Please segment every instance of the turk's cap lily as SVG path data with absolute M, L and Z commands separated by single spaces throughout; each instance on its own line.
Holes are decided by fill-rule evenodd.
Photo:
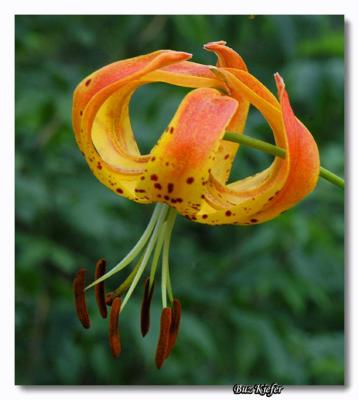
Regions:
M 95 286 L 96 302 L 102 317 L 107 318 L 107 306 L 111 307 L 109 318 L 109 341 L 112 355 L 117 358 L 121 352 L 119 317 L 151 260 L 150 273 L 144 283 L 144 292 L 140 315 L 141 332 L 144 337 L 150 329 L 150 310 L 155 284 L 155 276 L 160 256 L 162 255 L 161 282 L 162 311 L 160 322 L 160 331 L 155 359 L 157 367 L 161 367 L 175 345 L 181 321 L 181 302 L 173 295 L 169 269 L 169 256 L 170 240 L 177 213 L 199 223 L 212 224 L 256 224 L 270 220 L 297 203 L 313 190 L 317 182 L 320 167 L 318 150 L 312 135 L 293 113 L 283 80 L 279 74 L 275 74 L 278 96 L 274 95 L 250 73 L 242 58 L 223 41 L 207 43 L 203 48 L 217 55 L 217 66 L 209 66 L 187 61 L 192 57 L 188 53 L 169 50 L 162 50 L 108 65 L 86 77 L 75 90 L 73 108 L 73 124 L 77 143 L 94 175 L 116 194 L 142 204 L 157 203 L 149 223 L 139 241 L 117 265 L 107 272 L 104 259 L 100 259 L 96 264 L 94 281 L 86 288 L 84 268 L 79 270 L 73 284 L 77 315 L 83 326 L 89 328 L 90 324 L 85 295 L 85 290 Z M 153 82 L 161 82 L 193 89 L 184 98 L 172 119 L 149 154 L 141 155 L 131 127 L 129 105 L 133 93 L 141 86 Z M 286 151 L 285 159 L 276 157 L 270 167 L 253 176 L 228 183 L 234 158 L 239 148 L 239 144 L 223 139 L 226 131 L 238 136 L 242 136 L 250 104 L 259 110 L 272 130 L 276 144 Z M 114 290 L 106 292 L 104 284 L 106 279 L 123 270 L 137 259 L 133 269 L 124 281 Z
M 91 74 L 78 85 L 74 94 L 73 123 L 77 142 L 95 176 L 105 185 L 117 194 L 139 203 L 166 203 L 179 213 L 194 221 L 209 224 L 255 224 L 270 220 L 297 203 L 313 190 L 317 182 L 320 164 L 317 146 L 308 129 L 297 119 L 292 110 L 283 80 L 279 74 L 274 75 L 278 91 L 278 99 L 248 71 L 243 59 L 222 41 L 206 44 L 203 48 L 216 54 L 218 59 L 216 67 L 203 65 L 188 61 L 190 54 L 171 50 L 161 50 L 145 55 L 113 63 Z M 141 86 L 153 82 L 161 82 L 195 89 L 186 95 L 172 119 L 149 154 L 141 155 L 129 119 L 129 104 L 132 94 Z M 251 177 L 228 183 L 233 161 L 239 148 L 238 144 L 223 140 L 223 135 L 228 131 L 242 135 L 250 103 L 260 111 L 272 130 L 276 144 L 286 150 L 286 159 L 275 158 L 270 167 Z

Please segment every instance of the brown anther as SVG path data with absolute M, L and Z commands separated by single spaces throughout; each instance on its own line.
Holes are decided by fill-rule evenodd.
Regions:
M 109 340 L 111 352 L 114 358 L 119 357 L 121 350 L 121 344 L 120 339 L 119 328 L 118 323 L 121 306 L 121 300 L 118 296 L 113 300 L 110 314 L 109 329 Z
M 168 344 L 166 356 L 165 358 L 167 358 L 170 354 L 176 342 L 179 330 L 181 315 L 181 304 L 179 300 L 174 298 L 173 303 L 172 310 L 172 318 L 170 328 Z
M 73 282 L 73 286 L 77 316 L 84 328 L 89 329 L 90 327 L 90 320 L 89 315 L 87 309 L 85 295 L 85 283 L 86 269 L 83 268 L 78 271 L 76 276 Z
M 157 368 L 160 369 L 166 357 L 169 339 L 170 329 L 172 317 L 172 309 L 168 307 L 163 308 L 161 315 L 160 332 L 159 338 L 157 346 L 156 357 L 155 359 Z
M 107 317 L 107 310 L 105 296 L 105 285 L 104 281 L 102 281 L 95 286 L 95 292 L 96 302 L 99 310 L 102 317 L 105 318 Z M 96 265 L 95 274 L 95 280 L 96 280 L 100 278 L 105 274 L 106 270 L 106 261 L 102 258 L 101 258 L 97 261 Z
M 143 337 L 148 333 L 150 326 L 150 309 L 152 297 L 154 289 L 154 282 L 150 288 L 150 278 L 145 279 L 145 285 L 144 294 L 141 307 L 141 332 Z

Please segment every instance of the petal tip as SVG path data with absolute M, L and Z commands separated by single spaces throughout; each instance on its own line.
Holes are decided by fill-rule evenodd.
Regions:
M 203 45 L 203 48 L 207 50 L 213 49 L 214 48 L 218 46 L 226 46 L 227 44 L 227 42 L 222 40 L 218 41 L 209 42 Z
M 279 90 L 283 89 L 285 88 L 285 84 L 283 79 L 279 73 L 277 71 L 274 75 L 274 78 L 276 82 L 277 88 Z
M 186 60 L 191 59 L 193 56 L 193 54 L 191 53 L 180 51 L 175 52 L 177 53 L 179 58 L 182 58 Z
M 285 88 L 285 84 L 283 79 L 279 73 L 277 71 L 274 75 L 274 77 L 276 84 L 278 92 L 279 99 L 280 98 L 281 98 L 284 92 Z

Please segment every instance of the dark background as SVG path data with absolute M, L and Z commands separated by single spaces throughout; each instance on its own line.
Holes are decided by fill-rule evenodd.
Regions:
M 160 291 L 155 292 L 151 333 L 143 340 L 139 330 L 139 310 L 143 287 L 137 291 L 121 317 L 123 351 L 120 359 L 113 360 L 108 349 L 107 322 L 100 319 L 90 292 L 91 330 L 84 332 L 74 314 L 72 279 L 80 265 L 93 269 L 98 257 L 106 257 L 111 267 L 123 257 L 140 236 L 151 214 L 153 206 L 141 206 L 115 195 L 93 177 L 76 146 L 71 127 L 72 92 L 77 83 L 90 72 L 113 61 L 165 48 L 192 52 L 194 61 L 215 64 L 215 57 L 201 49 L 207 41 L 225 40 L 244 57 L 251 72 L 275 92 L 273 73 L 279 71 L 285 80 L 296 114 L 310 129 L 319 145 L 322 164 L 343 177 L 344 161 L 344 19 L 339 16 L 16 16 L 16 384 L 212 384 L 256 383 L 305 384 L 344 384 L 344 194 L 342 190 L 321 179 L 315 191 L 298 206 L 271 222 L 253 227 L 208 227 L 177 218 L 171 250 L 171 273 L 175 295 L 182 300 L 183 314 L 180 335 L 175 349 L 160 372 L 153 363 L 159 327 Z M 168 122 L 187 90 L 153 83 L 140 89 L 130 103 L 133 126 L 143 151 L 148 151 Z M 243 148 L 237 157 L 232 180 L 266 168 L 272 159 L 258 151 Z M 259 113 L 252 110 L 246 130 L 247 134 L 271 141 L 271 132 Z

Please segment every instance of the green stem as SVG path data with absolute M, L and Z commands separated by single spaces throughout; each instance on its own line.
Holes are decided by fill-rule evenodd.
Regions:
M 345 180 L 340 177 L 336 175 L 330 171 L 323 167 L 320 167 L 320 176 L 330 182 L 342 188 L 346 187 L 345 186 Z
M 246 146 L 251 147 L 266 153 L 283 158 L 285 158 L 286 153 L 285 149 L 276 146 L 266 142 L 241 134 L 241 135 L 233 133 L 226 132 L 223 139 L 241 144 Z
M 230 141 L 241 144 L 246 146 L 251 147 L 264 152 L 282 158 L 286 158 L 286 150 L 277 146 L 271 144 L 258 139 L 255 139 L 245 135 L 241 134 L 241 135 L 234 133 L 226 132 L 223 138 L 225 140 Z M 321 166 L 319 176 L 325 179 L 335 185 L 344 189 L 345 185 L 345 180 L 328 170 Z

